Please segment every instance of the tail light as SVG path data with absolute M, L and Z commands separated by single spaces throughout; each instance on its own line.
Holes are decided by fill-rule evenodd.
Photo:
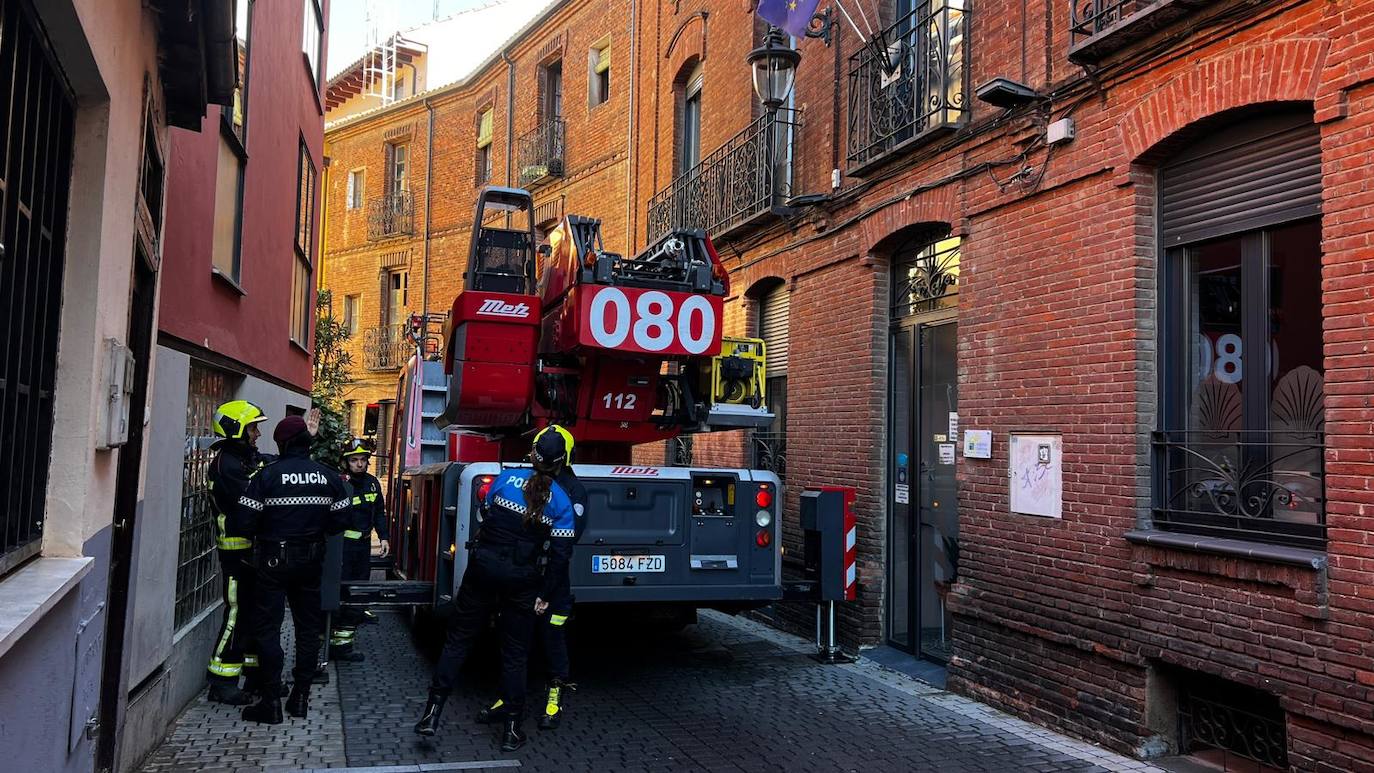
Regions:
M 767 548 L 771 543 L 771 533 L 766 529 L 760 529 L 756 534 L 755 542 L 758 547 L 763 548 Z
M 476 492 L 477 497 L 480 502 L 484 502 L 491 488 L 494 481 L 494 476 L 484 475 L 478 477 L 478 486 Z
M 767 508 L 771 506 L 773 502 L 773 494 L 768 488 L 764 487 L 759 489 L 755 496 L 756 503 L 759 508 Z

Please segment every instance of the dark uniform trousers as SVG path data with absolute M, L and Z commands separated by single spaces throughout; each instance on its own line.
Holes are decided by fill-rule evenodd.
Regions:
M 256 583 L 256 572 L 251 562 L 253 553 L 252 548 L 228 549 L 219 548 L 218 555 L 221 569 L 222 589 L 225 612 L 208 669 L 214 678 L 236 685 L 240 674 L 246 674 L 250 687 L 257 677 L 256 668 L 258 664 L 255 642 L 256 633 L 254 596 Z
M 500 650 L 502 661 L 501 694 L 509 718 L 522 719 L 526 690 L 526 673 L 529 644 L 535 623 L 533 607 L 542 580 L 533 564 L 520 564 L 512 558 L 518 549 L 514 546 L 479 546 L 472 552 L 472 562 L 466 571 L 471 577 L 465 576 L 455 603 L 456 609 L 448 628 L 446 641 L 433 678 L 432 688 L 447 694 L 456 684 L 459 671 L 475 639 L 485 627 L 493 612 L 499 611 Z
M 274 544 L 259 541 L 259 550 L 256 619 L 261 681 L 267 690 L 280 687 L 284 658 L 280 637 L 286 603 L 290 604 L 295 630 L 295 662 L 292 674 L 297 684 L 308 684 L 316 672 L 321 637 L 323 633 L 323 614 L 320 607 L 320 590 L 324 551 L 324 543 L 284 543 L 284 549 L 274 550 Z
M 370 541 L 365 533 L 360 536 L 352 536 L 360 532 L 346 531 L 344 535 L 342 554 L 341 579 L 345 581 L 365 581 L 370 579 L 371 569 Z M 344 654 L 351 652 L 356 635 L 356 630 L 364 617 L 362 609 L 355 607 L 344 607 L 337 612 L 330 638 L 331 651 L 337 654 Z
M 567 643 L 566 625 L 571 613 L 572 599 L 568 598 L 550 606 L 544 619 L 538 623 L 541 641 L 544 651 L 546 665 L 549 678 L 567 682 L 570 675 L 570 661 Z

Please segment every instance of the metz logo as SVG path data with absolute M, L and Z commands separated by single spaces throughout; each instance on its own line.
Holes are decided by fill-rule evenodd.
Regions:
M 476 314 L 517 318 L 524 318 L 528 316 L 530 310 L 527 304 L 523 303 L 512 304 L 496 299 L 488 299 L 483 302 L 476 312 Z
M 617 466 L 612 468 L 611 473 L 613 475 L 648 476 L 657 476 L 660 474 L 659 469 L 654 467 L 634 466 Z

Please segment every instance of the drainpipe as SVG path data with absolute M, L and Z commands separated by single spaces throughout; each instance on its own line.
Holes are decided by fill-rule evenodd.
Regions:
M 430 238 L 433 167 L 433 154 L 432 150 L 434 123 L 434 110 L 430 98 L 425 98 L 424 103 L 427 111 L 428 123 L 426 149 L 426 171 L 425 208 L 423 230 L 423 279 L 422 312 L 427 318 L 429 310 L 430 276 Z
M 633 254 L 637 230 L 634 216 L 636 211 L 637 185 L 634 174 L 636 162 L 634 135 L 637 106 L 635 98 L 636 86 L 637 16 L 638 0 L 630 0 L 629 28 L 630 46 L 628 69 L 629 73 L 629 110 L 627 136 L 626 183 L 625 187 L 627 212 L 625 221 L 627 229 L 626 240 L 626 247 L 629 254 Z

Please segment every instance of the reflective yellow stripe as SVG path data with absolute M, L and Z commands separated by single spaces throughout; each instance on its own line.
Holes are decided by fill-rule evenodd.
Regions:
M 368 502 L 375 502 L 378 496 L 377 493 L 368 493 L 364 495 L 364 499 Z
M 351 501 L 355 505 L 359 505 L 363 503 L 362 497 L 354 496 Z
M 241 674 L 243 663 L 227 663 L 220 659 L 234 632 L 239 604 L 237 595 L 238 585 L 237 579 L 230 577 L 227 584 L 227 596 L 228 602 L 223 633 L 217 643 L 212 657 L 208 667 L 209 671 L 219 676 L 235 677 Z
M 240 664 L 228 664 L 221 662 L 217 657 L 212 659 L 207 669 L 213 674 L 224 677 L 236 677 L 241 675 L 242 667 Z
M 217 545 L 220 549 L 229 550 L 238 550 L 252 547 L 252 541 L 246 538 L 225 536 L 226 528 L 226 514 L 219 513 L 216 520 L 218 526 Z
M 256 655 L 245 655 L 243 663 L 244 667 L 256 667 L 259 665 L 258 658 Z
M 500 709 L 504 705 L 504 701 L 498 698 L 492 705 L 490 708 L 491 712 Z
M 363 535 L 362 531 L 352 530 L 347 530 L 343 532 L 343 537 L 350 539 L 361 539 Z
M 560 705 L 561 687 L 549 687 L 545 712 L 549 716 L 556 715 L 560 710 Z
M 566 615 L 561 615 L 555 614 L 550 616 L 550 624 L 557 626 L 562 626 L 566 621 L 568 619 Z

